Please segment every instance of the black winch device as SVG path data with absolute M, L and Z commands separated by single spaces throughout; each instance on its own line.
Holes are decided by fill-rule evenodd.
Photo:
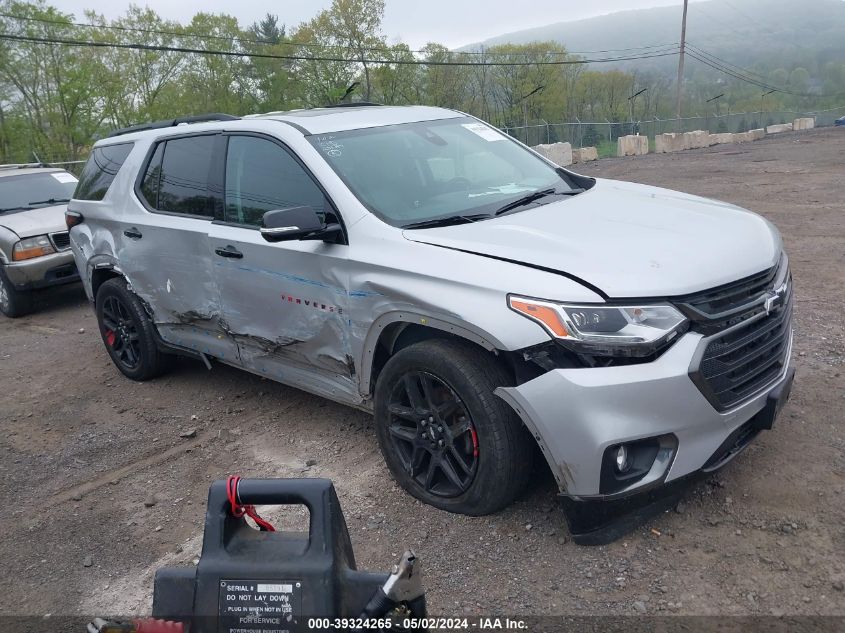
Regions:
M 328 623 L 340 618 L 350 620 L 380 618 L 397 608 L 410 617 L 418 618 L 425 615 L 425 601 L 418 562 L 412 552 L 406 552 L 391 574 L 357 571 L 347 526 L 332 482 L 326 479 L 236 480 L 216 481 L 210 488 L 201 557 L 196 568 L 161 568 L 155 575 L 153 618 L 181 623 L 192 633 L 241 633 L 308 630 L 337 625 Z M 305 505 L 310 513 L 309 534 L 276 531 L 258 516 L 259 530 L 247 523 L 244 513 L 255 518 L 253 505 Z M 315 627 L 315 617 L 329 620 Z

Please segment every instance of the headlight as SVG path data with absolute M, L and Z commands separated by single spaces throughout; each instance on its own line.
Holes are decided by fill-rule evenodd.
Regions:
M 14 261 L 21 261 L 51 254 L 56 252 L 47 235 L 41 235 L 24 239 L 16 243 L 14 247 L 12 256 Z
M 510 295 L 508 299 L 510 308 L 542 325 L 552 336 L 580 352 L 593 355 L 618 356 L 647 356 L 668 343 L 686 328 L 687 320 L 676 308 L 667 304 L 614 306 L 600 305 L 568 305 Z

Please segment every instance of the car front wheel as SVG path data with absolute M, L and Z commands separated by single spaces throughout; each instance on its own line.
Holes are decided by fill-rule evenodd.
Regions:
M 426 503 L 448 511 L 471 515 L 483 515 L 498 511 L 511 503 L 524 488 L 531 470 L 531 440 L 518 418 L 505 402 L 492 393 L 497 387 L 509 384 L 508 375 L 489 353 L 464 341 L 437 339 L 417 343 L 401 350 L 388 360 L 378 378 L 375 393 L 375 417 L 379 444 L 392 475 L 410 494 Z
M 32 309 L 32 299 L 31 292 L 27 291 L 20 291 L 16 289 L 6 275 L 1 265 L 0 268 L 0 312 L 10 318 L 16 318 L 28 314 Z

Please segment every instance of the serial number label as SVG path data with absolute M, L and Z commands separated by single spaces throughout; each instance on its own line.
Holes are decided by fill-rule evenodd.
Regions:
M 386 631 L 392 629 L 400 631 L 441 630 L 447 631 L 492 628 L 503 628 L 501 624 L 497 625 L 473 622 L 464 617 L 449 618 L 445 617 L 420 618 L 398 617 L 390 618 L 309 618 L 307 622 L 309 630 L 363 631 L 368 630 Z
M 288 633 L 297 629 L 297 617 L 301 614 L 301 600 L 302 588 L 300 580 L 240 580 L 221 580 L 219 595 L 219 633 Z
M 332 629 L 344 631 L 353 630 L 385 630 L 393 628 L 395 622 L 390 618 L 310 618 L 308 621 L 308 630 Z

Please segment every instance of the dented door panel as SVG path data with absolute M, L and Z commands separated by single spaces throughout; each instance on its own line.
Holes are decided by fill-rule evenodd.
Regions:
M 255 228 L 213 224 L 210 233 L 211 249 L 233 247 L 243 254 L 241 258 L 214 257 L 213 266 L 223 309 L 222 326 L 228 336 L 237 346 L 241 366 L 262 375 L 344 402 L 355 403 L 359 401 L 351 353 L 346 266 L 348 246 L 314 241 L 300 241 L 272 244 L 265 241 Z
M 137 203 L 140 208 L 132 217 L 130 222 L 115 223 L 117 254 L 122 269 L 133 289 L 149 307 L 162 338 L 172 344 L 196 350 L 223 359 L 234 358 L 237 347 L 222 334 L 220 323 L 221 308 L 215 280 L 212 274 L 208 237 L 209 220 L 149 212 Z M 134 239 L 125 237 L 122 231 L 135 229 L 143 237 Z

